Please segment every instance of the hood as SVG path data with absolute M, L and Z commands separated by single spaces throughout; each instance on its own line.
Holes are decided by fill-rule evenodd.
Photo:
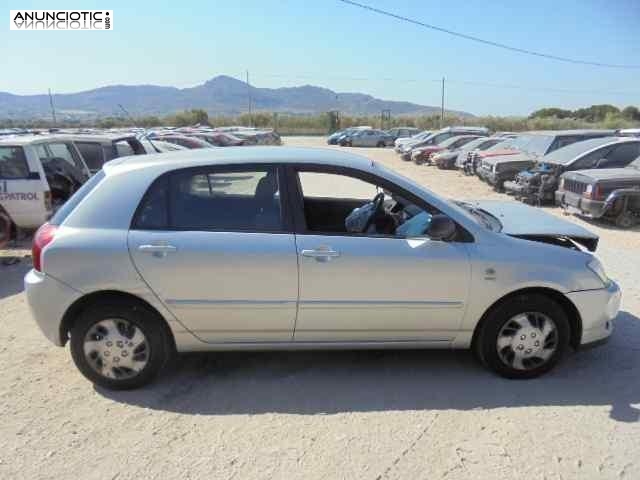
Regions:
M 430 146 L 426 146 L 418 147 L 413 149 L 413 152 L 423 153 L 424 152 L 434 152 L 442 150 L 442 148 L 436 145 L 428 145 Z
M 510 162 L 530 162 L 534 160 L 527 154 L 516 151 L 505 155 L 495 155 L 491 157 L 487 158 L 483 158 L 486 162 L 490 164 L 494 164 Z
M 472 202 L 474 206 L 489 213 L 499 219 L 503 227 L 501 232 L 512 236 L 532 240 L 538 240 L 547 243 L 554 243 L 568 238 L 592 251 L 596 249 L 599 237 L 588 230 L 572 222 L 559 218 L 540 209 L 528 206 L 518 202 L 482 200 L 484 201 Z
M 498 156 L 502 156 L 519 154 L 522 153 L 518 150 L 510 149 L 502 149 L 500 150 L 486 151 L 482 151 L 478 152 L 478 156 L 481 158 L 488 158 Z
M 640 170 L 628 167 L 626 168 L 596 169 L 586 170 L 580 170 L 566 173 L 562 176 L 566 178 L 589 182 L 595 180 L 614 180 L 637 181 L 640 185 Z

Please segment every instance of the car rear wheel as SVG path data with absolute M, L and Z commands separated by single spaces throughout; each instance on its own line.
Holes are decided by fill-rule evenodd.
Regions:
M 12 224 L 11 220 L 7 214 L 0 210 L 0 249 L 7 245 L 11 237 Z
M 148 383 L 157 375 L 167 362 L 172 348 L 166 331 L 155 313 L 134 303 L 122 302 L 95 304 L 84 310 L 72 328 L 70 344 L 72 357 L 77 367 L 83 375 L 95 384 L 105 388 L 117 390 L 138 388 Z
M 475 340 L 474 349 L 479 359 L 489 368 L 503 377 L 515 379 L 534 378 L 547 372 L 560 360 L 568 348 L 570 332 L 568 320 L 563 308 L 549 297 L 538 294 L 524 294 L 509 299 L 490 312 L 482 325 Z
M 383 141 L 379 141 L 381 142 L 378 142 L 377 147 L 379 148 L 383 148 L 385 147 L 385 143 Z
M 616 226 L 623 229 L 627 229 L 632 228 L 636 224 L 637 220 L 635 216 L 631 211 L 625 211 L 616 217 L 615 222 Z

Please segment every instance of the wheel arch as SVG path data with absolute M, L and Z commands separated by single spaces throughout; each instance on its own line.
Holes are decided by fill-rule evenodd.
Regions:
M 520 295 L 535 294 L 547 296 L 559 304 L 563 309 L 569 322 L 570 332 L 570 345 L 575 349 L 579 348 L 582 334 L 582 320 L 579 312 L 577 308 L 569 298 L 561 292 L 552 288 L 542 287 L 530 287 L 513 291 L 503 296 L 486 309 L 474 329 L 471 342 L 471 347 L 475 348 L 479 333 L 490 313 L 505 302 Z
M 61 344 L 65 345 L 69 338 L 69 334 L 75 323 L 75 322 L 86 308 L 98 302 L 126 302 L 147 310 L 154 314 L 158 322 L 164 330 L 167 338 L 173 351 L 176 351 L 176 345 L 173 333 L 168 323 L 164 317 L 156 308 L 138 296 L 128 293 L 116 290 L 105 290 L 90 293 L 83 296 L 78 299 L 68 307 L 64 315 L 60 324 L 59 332 Z

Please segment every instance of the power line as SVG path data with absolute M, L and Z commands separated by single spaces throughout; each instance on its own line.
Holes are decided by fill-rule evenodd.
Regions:
M 455 85 L 463 85 L 503 89 L 515 89 L 533 92 L 543 92 L 567 94 L 594 95 L 639 96 L 640 92 L 624 91 L 590 90 L 580 90 L 564 88 L 546 87 L 537 87 L 529 85 L 508 84 L 485 82 L 472 80 L 458 79 L 447 77 L 447 83 Z M 443 79 L 422 78 L 418 79 L 402 78 L 376 77 L 360 77 L 342 76 L 319 74 L 276 74 L 258 73 L 257 76 L 263 78 L 276 78 L 302 80 L 312 80 L 316 81 L 320 78 L 324 80 L 340 80 L 366 82 L 418 83 L 422 84 L 429 83 L 441 83 Z
M 509 45 L 484 39 L 433 25 L 380 9 L 350 0 L 337 0 L 343 3 L 358 7 L 369 11 L 426 28 L 479 43 L 515 52 L 539 57 L 568 63 L 586 65 L 599 67 L 625 69 L 640 69 L 640 65 L 635 65 L 613 64 L 598 62 L 575 59 L 535 51 L 511 46 Z

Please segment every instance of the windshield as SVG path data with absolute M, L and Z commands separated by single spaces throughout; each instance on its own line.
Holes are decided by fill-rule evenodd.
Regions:
M 523 146 L 521 150 L 527 153 L 540 156 L 544 155 L 553 141 L 554 137 L 550 135 L 533 135 L 527 143 Z
M 608 138 L 599 138 L 579 141 L 558 149 L 546 155 L 544 159 L 546 162 L 550 162 L 558 164 L 567 164 L 577 157 L 595 148 L 611 143 L 612 138 Z
M 635 169 L 640 170 L 640 157 L 639 157 L 631 163 L 628 167 L 630 168 L 634 168 Z

